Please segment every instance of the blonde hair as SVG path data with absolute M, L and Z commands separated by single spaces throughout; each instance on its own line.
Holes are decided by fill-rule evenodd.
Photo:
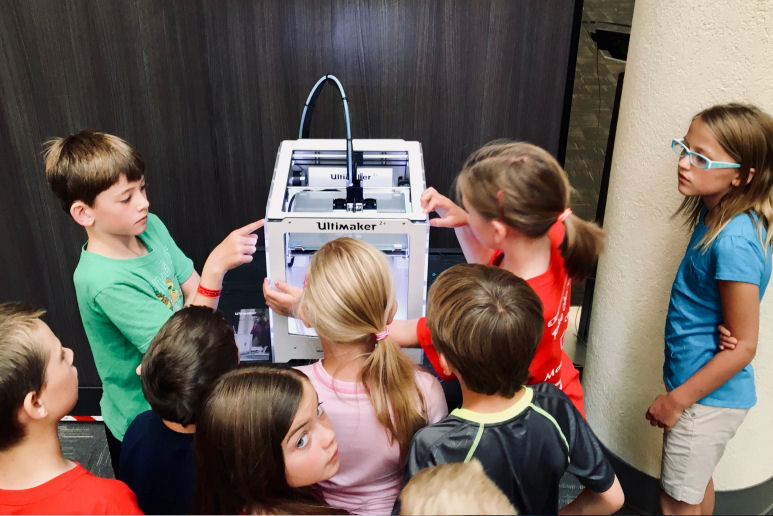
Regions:
M 306 322 L 315 329 L 320 337 L 339 345 L 368 343 L 376 344 L 375 334 L 384 331 L 395 300 L 395 289 L 390 268 L 383 254 L 372 246 L 354 238 L 344 237 L 326 243 L 312 257 L 307 273 L 307 282 L 301 298 L 300 309 Z M 390 441 L 398 441 L 402 459 L 406 455 L 411 440 L 415 432 L 429 422 L 423 397 L 415 379 L 416 366 L 405 356 L 390 336 L 378 341 L 374 351 L 370 353 L 361 372 L 362 380 L 373 405 L 379 422 L 387 429 Z
M 69 213 L 71 205 L 78 200 L 92 206 L 97 195 L 117 182 L 125 174 L 127 181 L 140 181 L 144 175 L 145 166 L 142 158 L 135 148 L 119 137 L 105 133 L 91 130 L 84 130 L 71 136 L 51 138 L 43 144 L 45 169 L 46 178 L 65 211 Z
M 473 459 L 468 463 L 458 463 L 444 464 L 424 469 L 411 478 L 400 494 L 401 507 L 400 514 L 428 515 L 442 514 L 449 515 L 500 514 L 517 515 L 517 511 L 508 498 L 485 473 L 481 464 L 477 459 Z
M 709 129 L 714 137 L 724 150 L 742 167 L 738 169 L 740 180 L 740 186 L 733 188 L 720 201 L 716 209 L 716 214 L 706 234 L 698 244 L 699 248 L 705 251 L 734 216 L 744 213 L 750 214 L 755 213 L 759 216 L 756 225 L 761 243 L 766 249 L 770 247 L 773 236 L 769 230 L 773 221 L 773 118 L 755 106 L 735 103 L 715 105 L 698 113 L 692 120 L 701 120 Z M 685 214 L 687 226 L 693 228 L 699 220 L 703 204 L 700 196 L 691 196 L 685 198 L 675 214 Z M 747 184 L 751 167 L 755 169 L 755 173 Z M 763 227 L 768 232 L 763 239 Z
M 45 310 L 37 310 L 25 304 L 17 302 L 0 303 L 0 419 L 3 423 L 0 433 L 0 450 L 7 450 L 22 440 L 26 432 L 18 417 L 18 411 L 29 391 L 39 393 L 45 384 L 49 355 L 44 346 L 40 344 L 34 335 L 42 323 L 40 316 L 44 314 Z
M 456 181 L 456 195 L 488 220 L 499 220 L 531 238 L 536 238 L 545 234 L 569 206 L 570 197 L 573 190 L 562 167 L 547 151 L 532 144 L 499 140 L 488 143 L 468 157 Z M 564 221 L 566 231 L 564 240 L 560 247 L 568 275 L 575 281 L 582 281 L 591 273 L 602 246 L 603 232 L 597 225 L 570 214 Z

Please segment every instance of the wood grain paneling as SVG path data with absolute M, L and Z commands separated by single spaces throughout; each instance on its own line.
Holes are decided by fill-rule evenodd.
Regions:
M 303 103 L 317 77 L 330 72 L 340 78 L 349 96 L 355 138 L 399 138 L 422 141 L 428 183 L 447 193 L 464 157 L 487 140 L 504 137 L 529 140 L 559 154 L 576 2 L 567 0 L 326 0 L 182 1 L 8 0 L 0 10 L 0 141 L 0 213 L 3 300 L 21 299 L 48 308 L 48 321 L 66 345 L 74 347 L 82 386 L 99 385 L 77 311 L 71 278 L 85 234 L 61 209 L 45 183 L 40 151 L 45 138 L 72 133 L 87 127 L 118 134 L 136 146 L 146 160 L 151 209 L 164 220 L 178 243 L 201 268 L 209 250 L 235 227 L 262 216 L 279 141 L 296 138 Z M 330 88 L 321 95 L 311 128 L 311 137 L 339 137 L 345 133 L 337 92 Z M 432 231 L 433 247 L 455 247 L 451 231 Z

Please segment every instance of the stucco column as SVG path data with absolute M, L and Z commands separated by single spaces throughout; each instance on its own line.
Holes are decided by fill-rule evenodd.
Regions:
M 773 2 L 757 0 L 682 0 L 639 0 L 635 5 L 605 217 L 606 247 L 599 261 L 583 382 L 588 420 L 606 447 L 628 465 L 651 477 L 659 478 L 662 430 L 650 426 L 643 415 L 655 396 L 663 392 L 664 326 L 671 285 L 689 237 L 681 219 L 671 219 L 682 198 L 677 189 L 677 161 L 670 148 L 670 139 L 684 136 L 692 116 L 709 105 L 733 101 L 750 102 L 773 114 Z M 759 346 L 754 363 L 758 402 L 750 412 L 716 469 L 714 478 L 717 491 L 733 491 L 773 481 L 773 296 L 771 285 L 761 306 Z

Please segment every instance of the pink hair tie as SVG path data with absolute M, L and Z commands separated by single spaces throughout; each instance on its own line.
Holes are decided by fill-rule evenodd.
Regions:
M 567 208 L 561 212 L 557 219 L 558 222 L 562 222 L 566 220 L 573 212 L 570 208 Z
M 384 331 L 377 333 L 375 333 L 376 341 L 380 341 L 385 339 L 389 334 L 389 329 L 385 327 Z

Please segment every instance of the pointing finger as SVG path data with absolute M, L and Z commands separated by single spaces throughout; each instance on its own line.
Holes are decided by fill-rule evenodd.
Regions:
M 243 234 L 249 234 L 264 226 L 265 219 L 260 219 L 237 229 L 236 232 Z

